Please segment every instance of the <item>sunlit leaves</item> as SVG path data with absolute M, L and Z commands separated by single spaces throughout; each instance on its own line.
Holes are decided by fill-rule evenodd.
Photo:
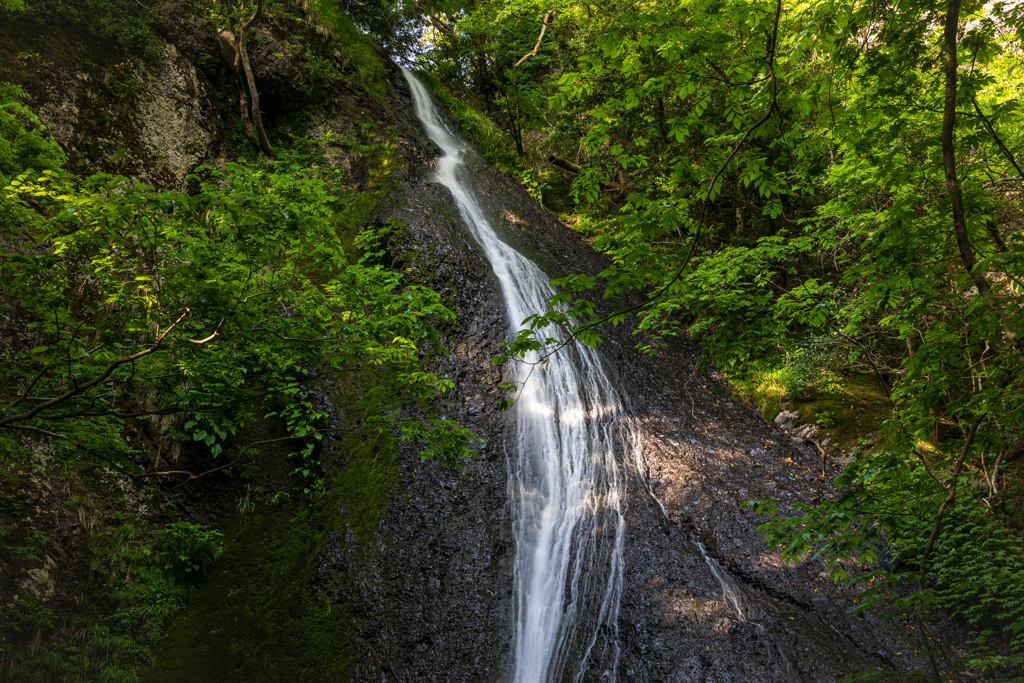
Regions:
M 309 459 L 326 415 L 311 399 L 310 389 L 319 379 L 344 377 L 362 368 L 380 368 L 380 380 L 366 395 L 365 410 L 372 414 L 436 396 L 451 384 L 419 368 L 424 352 L 444 353 L 433 325 L 453 317 L 432 290 L 403 284 L 400 275 L 376 265 L 371 253 L 353 265 L 345 254 L 336 221 L 346 199 L 330 187 L 330 171 L 298 162 L 285 153 L 276 165 L 260 167 L 229 163 L 223 170 L 201 169 L 190 179 L 199 190 L 192 194 L 159 191 L 124 178 L 100 175 L 83 180 L 59 174 L 21 177 L 4 189 L 4 205 L 16 218 L 5 228 L 37 239 L 40 249 L 4 254 L 0 268 L 35 345 L 8 356 L 0 374 L 9 391 L 22 391 L 35 377 L 34 396 L 58 396 L 72 388 L 70 397 L 17 423 L 60 432 L 69 424 L 80 434 L 83 419 L 130 414 L 188 414 L 182 437 L 205 445 L 217 457 L 242 427 L 267 415 L 282 419 L 296 446 L 301 472 L 315 473 Z M 442 434 L 450 425 L 429 419 L 433 448 L 447 463 L 467 454 L 470 434 L 455 429 L 450 439 Z M 371 235 L 359 240 L 369 252 L 380 247 Z M 0 416 L 9 418 L 33 407 L 31 401 Z M 35 211 L 24 198 L 29 197 L 46 211 Z M 402 425 L 420 430 L 412 420 Z M 136 362 L 123 359 L 141 353 Z

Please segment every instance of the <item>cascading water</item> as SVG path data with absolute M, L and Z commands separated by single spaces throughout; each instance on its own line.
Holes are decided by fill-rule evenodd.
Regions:
M 750 620 L 746 606 L 745 591 L 708 553 L 704 545 L 698 542 L 696 545 L 709 569 L 722 588 L 723 596 L 732 608 L 739 622 L 753 624 L 761 634 L 770 636 L 781 659 L 782 666 L 790 683 L 801 683 L 802 679 L 794 670 L 790 660 L 776 634 L 768 629 L 761 623 Z
M 608 680 L 614 682 L 618 655 L 617 620 L 622 583 L 625 524 L 623 514 L 623 477 L 615 457 L 616 446 L 623 449 L 628 441 L 616 436 L 627 429 L 619 397 L 594 350 L 574 342 L 538 365 L 536 354 L 517 365 L 516 438 L 509 465 L 515 539 L 513 657 L 510 679 L 515 683 L 581 680 L 600 637 Z M 500 283 L 511 325 L 515 329 L 526 316 L 545 310 L 554 290 L 540 268 L 500 239 L 475 196 L 463 159 L 465 144 L 445 127 L 425 86 L 403 68 L 414 99 L 416 112 L 430 138 L 445 152 L 437 161 L 436 179 L 453 193 L 464 221 L 482 249 Z M 561 338 L 561 331 L 551 328 L 540 331 L 546 338 Z

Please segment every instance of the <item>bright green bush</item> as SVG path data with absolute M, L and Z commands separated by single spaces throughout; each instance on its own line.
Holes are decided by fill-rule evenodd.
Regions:
M 59 169 L 65 164 L 65 156 L 59 146 L 45 134 L 43 126 L 34 113 L 17 100 L 26 96 L 20 87 L 8 84 L 0 83 L 0 183 L 6 184 L 9 179 L 29 170 L 39 172 L 47 170 L 54 171 Z
M 319 437 L 316 424 L 322 416 L 307 399 L 308 385 L 320 376 L 344 376 L 363 366 L 388 370 L 365 398 L 366 420 L 406 401 L 419 401 L 446 390 L 450 383 L 420 369 L 421 351 L 445 353 L 431 321 L 452 319 L 433 290 L 403 284 L 400 275 L 378 266 L 349 262 L 338 217 L 358 198 L 335 193 L 331 172 L 305 155 L 296 158 L 283 151 L 279 163 L 264 165 L 229 164 L 222 170 L 203 169 L 189 180 L 199 187 L 195 194 L 167 192 L 106 174 L 80 180 L 50 171 L 12 181 L 0 194 L 4 244 L 31 237 L 43 249 L 4 253 L 0 269 L 31 345 L 8 349 L 0 371 L 6 410 L 0 417 L 0 428 L 49 435 L 69 446 L 68 457 L 97 457 L 120 468 L 135 469 L 118 434 L 128 417 L 187 415 L 187 422 L 167 435 L 202 442 L 218 457 L 242 426 L 269 415 L 286 415 L 298 451 L 308 456 Z M 419 433 L 426 429 L 453 430 L 464 447 L 469 436 L 452 424 L 430 418 L 405 418 L 403 424 Z M 31 385 L 34 395 L 59 399 L 42 405 L 18 397 Z M 451 463 L 469 451 L 437 453 Z M 69 379 L 75 389 L 61 389 Z

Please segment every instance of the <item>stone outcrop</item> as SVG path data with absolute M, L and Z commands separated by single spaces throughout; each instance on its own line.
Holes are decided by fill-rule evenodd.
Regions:
M 817 424 L 805 423 L 800 423 L 798 413 L 782 410 L 776 417 L 772 424 L 780 431 L 791 436 L 794 440 L 812 442 L 810 443 L 819 444 L 820 429 Z

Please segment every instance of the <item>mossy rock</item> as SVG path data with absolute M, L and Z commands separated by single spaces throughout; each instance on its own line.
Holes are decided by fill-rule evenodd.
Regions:
M 815 385 L 811 385 L 792 397 L 775 397 L 779 404 L 798 414 L 800 423 L 819 424 L 821 430 L 819 441 L 828 441 L 828 449 L 846 452 L 858 446 L 861 439 L 869 438 L 873 441 L 884 422 L 892 415 L 892 408 L 886 392 L 879 379 L 873 375 L 861 374 L 852 374 L 841 377 L 840 389 L 826 390 Z

